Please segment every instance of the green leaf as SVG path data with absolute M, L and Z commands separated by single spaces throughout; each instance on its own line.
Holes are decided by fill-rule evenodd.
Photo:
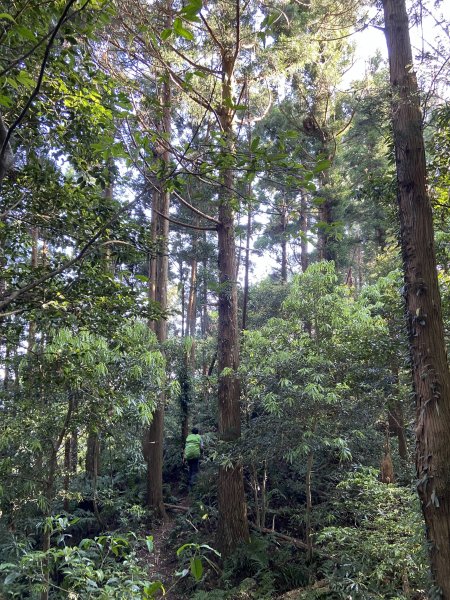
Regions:
M 22 26 L 18 26 L 15 30 L 19 35 L 21 37 L 30 41 L 35 41 L 36 37 L 34 33 L 29 29 L 28 28 L 21 25 Z
M 161 39 L 165 41 L 172 35 L 173 31 L 171 28 L 167 28 L 169 29 L 164 29 L 161 34 Z
M 187 543 L 178 548 L 176 553 L 178 557 L 179 557 L 186 548 L 197 547 L 197 544 L 189 543 Z
M 17 565 L 14 563 L 1 563 L 0 566 L 0 571 L 8 570 L 12 568 L 16 568 Z
M 191 558 L 190 563 L 190 570 L 196 581 L 200 581 L 201 578 L 203 573 L 203 567 L 202 562 L 200 557 L 196 556 Z
M 217 551 L 217 550 L 206 544 L 202 544 L 201 543 L 200 548 L 209 550 L 215 554 L 219 557 L 221 557 L 221 553 Z
M 186 20 L 193 22 L 201 22 L 197 15 L 199 14 L 202 8 L 202 0 L 191 0 L 180 12 Z
M 13 582 L 15 580 L 20 576 L 20 573 L 16 571 L 10 573 L 5 579 L 3 583 L 6 586 Z
M 155 593 L 161 591 L 164 596 L 165 594 L 165 589 L 161 581 L 155 581 L 157 582 L 153 582 L 149 585 L 146 585 L 143 590 L 143 600 L 150 600 L 154 598 L 155 597 Z
M 13 102 L 12 101 L 8 96 L 0 95 L 0 105 L 7 107 L 8 107 L 12 106 Z
M 149 552 L 153 552 L 154 548 L 153 536 L 147 536 L 146 538 L 146 542 L 147 548 Z
M 202 7 L 202 0 L 191 0 L 181 11 L 182 15 L 191 14 L 197 14 L 201 11 Z
M 29 75 L 26 71 L 22 70 L 17 76 L 17 80 L 24 86 L 29 89 L 33 89 L 35 86 L 35 82 Z
M 314 168 L 314 172 L 316 173 L 320 172 L 329 168 L 331 164 L 330 160 L 326 159 L 318 161 L 318 162 Z
M 181 20 L 178 16 L 174 21 L 173 25 L 173 29 L 176 34 L 190 41 L 194 40 L 194 36 L 193 36 L 192 32 L 191 32 L 184 28 Z
M 253 152 L 257 150 L 260 143 L 260 137 L 258 136 L 256 136 L 253 140 L 251 144 L 251 151 L 253 151 Z
M 6 13 L 0 13 L 0 19 L 3 19 L 8 20 L 14 23 L 16 23 L 15 19 L 10 14 Z

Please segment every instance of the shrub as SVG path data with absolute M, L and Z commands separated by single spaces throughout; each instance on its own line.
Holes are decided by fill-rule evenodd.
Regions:
M 410 490 L 378 481 L 378 472 L 370 467 L 353 472 L 337 486 L 333 514 L 341 524 L 323 529 L 318 536 L 322 549 L 330 558 L 325 565 L 325 570 L 334 590 L 342 593 L 340 597 L 363 598 L 401 599 L 410 597 L 412 592 L 421 593 L 429 584 L 426 574 L 428 570 L 426 550 L 424 544 L 423 526 L 416 494 Z

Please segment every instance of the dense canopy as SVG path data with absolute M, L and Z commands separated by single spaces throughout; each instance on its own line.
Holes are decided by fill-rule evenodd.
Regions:
M 447 0 L 210 0 L 3 0 L 0 19 L 0 597 L 37 600 L 81 599 L 258 600 L 271 599 L 450 599 L 450 375 L 447 350 L 450 333 L 450 205 L 449 6 Z

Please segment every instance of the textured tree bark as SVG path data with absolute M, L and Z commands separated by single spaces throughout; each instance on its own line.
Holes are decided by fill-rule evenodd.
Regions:
M 181 388 L 181 410 L 182 414 L 181 429 L 181 439 L 183 445 L 189 432 L 189 425 L 190 405 L 192 392 L 191 387 L 191 377 L 195 368 L 195 339 L 197 319 L 197 274 L 198 270 L 197 249 L 198 244 L 196 235 L 193 240 L 190 282 L 187 312 L 186 317 L 186 335 L 191 337 L 191 346 L 185 348 L 183 360 L 184 362 L 184 368 L 180 382 Z
M 333 236 L 331 232 L 331 228 L 333 224 L 333 200 L 326 197 L 327 193 L 327 187 L 329 183 L 329 176 L 327 170 L 321 173 L 320 181 L 325 198 L 323 202 L 319 207 L 319 220 L 323 225 L 319 227 L 317 236 L 318 240 L 318 254 L 319 260 L 331 261 L 336 259 L 336 253 L 333 246 Z M 320 152 L 325 155 L 329 154 L 328 148 L 325 144 Z
M 305 525 L 306 535 L 306 543 L 308 547 L 308 559 L 311 560 L 313 556 L 312 529 L 311 523 L 312 515 L 312 478 L 313 464 L 314 456 L 312 451 L 309 451 L 307 458 L 307 467 L 305 484 L 306 498 L 306 515 L 305 519 L 306 521 Z
M 11 147 L 10 143 L 8 142 L 3 152 L 0 156 L 0 185 L 2 180 L 13 166 L 14 162 L 14 154 Z M 1 113 L 0 114 L 0 148 L 2 148 L 7 136 L 8 130 L 3 120 Z
M 96 432 L 91 432 L 88 434 L 87 443 L 85 463 L 85 470 L 87 475 L 92 479 L 96 478 L 98 476 L 99 470 L 100 443 L 98 433 Z
M 162 484 L 164 421 L 165 394 L 162 390 L 159 395 L 157 406 L 151 423 L 144 433 L 143 452 L 147 462 L 147 500 L 148 506 L 161 516 L 165 517 L 165 513 Z M 154 211 L 156 226 L 156 237 L 160 246 L 153 268 L 152 279 L 154 283 L 154 292 L 150 288 L 150 298 L 154 295 L 154 299 L 158 302 L 164 314 L 167 309 L 167 293 L 169 262 L 168 251 L 169 221 L 164 217 L 169 215 L 170 197 L 170 192 L 161 188 L 158 195 L 158 209 L 159 215 Z M 162 133 L 166 140 L 170 136 L 171 126 L 171 91 L 169 82 L 165 80 L 162 85 L 161 103 L 162 107 Z M 167 339 L 167 321 L 165 315 L 154 323 L 154 330 L 158 341 L 162 346 Z M 164 168 L 169 169 L 170 155 L 165 144 L 161 157 Z
M 252 210 L 250 201 L 252 193 L 251 183 L 248 184 L 247 192 L 249 200 L 249 205 L 247 209 L 246 245 L 245 250 L 244 277 L 243 303 L 242 310 L 242 330 L 246 330 L 247 326 L 248 305 L 249 293 L 249 282 L 250 260 L 250 244 L 252 232 Z
M 389 56 L 392 93 L 392 124 L 394 134 L 402 252 L 405 284 L 404 291 L 416 408 L 416 463 L 418 479 L 418 490 L 426 525 L 432 572 L 437 585 L 441 588 L 443 597 L 450 600 L 450 374 L 447 360 L 436 266 L 432 212 L 426 186 L 426 167 L 418 89 L 414 72 L 405 0 L 383 0 L 387 44 Z
M 191 262 L 191 272 L 188 303 L 186 322 L 186 333 L 194 339 L 196 332 L 196 325 L 197 321 L 196 317 L 197 309 L 197 275 L 198 263 L 195 255 L 197 246 L 196 239 L 193 244 L 193 250 L 194 256 Z
M 218 302 L 218 373 L 219 435 L 222 440 L 231 444 L 240 438 L 241 432 L 240 399 L 240 384 L 237 372 L 239 364 L 239 342 L 237 294 L 233 197 L 234 176 L 232 168 L 226 166 L 222 171 L 222 184 L 219 197 L 218 258 L 220 288 Z M 248 540 L 249 535 L 243 478 L 242 464 L 235 460 L 230 467 L 219 467 L 218 498 L 219 518 L 217 534 L 219 548 L 225 557 L 231 553 L 238 543 Z M 219 114 L 226 147 L 224 151 L 228 156 L 233 154 L 233 102 L 232 87 L 234 67 L 236 57 L 233 50 L 222 48 L 222 100 Z
M 406 461 L 408 458 L 408 452 L 404 421 L 403 408 L 399 400 L 397 400 L 388 410 L 388 420 L 390 432 L 396 435 L 398 440 L 398 449 L 400 458 Z
M 300 227 L 302 235 L 301 238 L 301 260 L 302 272 L 304 273 L 308 267 L 309 261 L 307 246 L 308 221 L 306 200 L 304 192 L 301 195 L 301 201 L 300 208 L 301 212 L 300 219 Z
M 281 233 L 282 237 L 281 242 L 281 248 L 282 252 L 281 261 L 281 283 L 283 284 L 287 283 L 287 241 L 286 237 L 287 223 L 288 222 L 287 215 L 287 207 L 284 201 L 281 207 L 281 213 L 280 217 L 281 225 Z

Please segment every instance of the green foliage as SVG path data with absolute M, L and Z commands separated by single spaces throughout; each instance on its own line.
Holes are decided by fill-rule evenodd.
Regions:
M 350 594 L 352 598 L 392 598 L 401 599 L 409 597 L 409 589 L 422 590 L 428 589 L 426 549 L 423 538 L 423 528 L 416 493 L 396 485 L 380 483 L 378 473 L 375 469 L 360 469 L 348 475 L 337 487 L 331 506 L 333 516 L 340 524 L 322 529 L 317 538 L 325 554 L 331 555 L 332 559 L 324 565 L 324 571 L 331 580 L 333 589 L 339 592 L 339 597 L 345 598 Z
M 220 553 L 210 546 L 206 544 L 201 544 L 189 542 L 179 547 L 176 553 L 178 558 L 182 557 L 184 561 L 188 561 L 188 567 L 183 569 L 176 574 L 181 577 L 186 577 L 189 573 L 194 578 L 196 582 L 201 582 L 204 571 L 204 561 L 217 572 L 219 567 L 217 565 L 212 559 L 208 557 L 208 554 L 212 554 L 220 558 Z
M 346 424 L 350 414 L 359 414 L 367 410 L 364 400 L 358 401 L 359 396 L 368 383 L 368 369 L 373 369 L 373 386 L 381 373 L 375 370 L 376 361 L 374 340 L 383 339 L 387 334 L 386 325 L 378 315 L 371 314 L 370 307 L 363 299 L 355 301 L 347 287 L 337 285 L 337 277 L 332 263 L 318 263 L 309 267 L 305 274 L 294 278 L 283 306 L 283 318 L 272 319 L 257 331 L 247 333 L 245 339 L 242 372 L 250 410 L 259 415 L 263 413 L 272 415 L 271 424 L 277 423 L 279 434 L 267 446 L 267 457 L 275 457 L 279 451 L 288 462 L 301 466 L 309 452 L 330 452 L 344 463 L 351 460 L 352 452 L 347 439 L 351 434 Z M 291 427 L 296 421 L 300 427 Z
M 143 546 L 142 540 L 138 540 L 134 534 L 123 534 L 103 535 L 93 538 L 84 539 L 77 545 L 66 545 L 67 536 L 62 533 L 68 524 L 59 518 L 61 522 L 53 533 L 58 535 L 57 545 L 46 552 L 29 550 L 23 552 L 17 563 L 2 563 L 0 569 L 5 576 L 2 591 L 10 598 L 22 598 L 25 592 L 29 598 L 37 598 L 44 587 L 44 574 L 49 571 L 51 575 L 51 590 L 52 598 L 66 598 L 71 595 L 105 600 L 111 598 L 137 600 L 156 598 L 164 589 L 161 583 L 148 581 L 148 576 L 138 559 L 138 549 Z
M 123 499 L 123 488 L 142 476 L 143 466 L 139 437 L 142 426 L 151 420 L 157 395 L 162 385 L 165 361 L 156 346 L 155 336 L 144 323 L 126 321 L 118 330 L 117 337 L 110 340 L 83 330 L 76 332 L 66 329 L 57 330 L 47 345 L 31 356 L 22 357 L 18 366 L 17 388 L 10 393 L 5 393 L 3 402 L 0 469 L 2 518 L 12 518 L 14 522 L 29 518 L 37 518 L 40 512 L 50 516 L 62 498 L 69 503 L 81 502 L 84 497 L 94 501 L 96 493 L 108 514 L 120 512 L 117 507 L 136 503 L 136 497 Z M 97 480 L 98 491 L 93 490 L 93 483 L 77 472 L 79 464 L 73 465 L 70 475 L 57 458 L 65 440 L 71 439 L 75 430 L 80 447 L 88 436 L 95 433 L 101 440 L 111 473 Z M 111 476 L 116 463 L 121 468 L 120 475 Z M 10 513 L 11 502 L 15 505 L 14 516 Z M 88 514 L 82 516 L 87 518 L 86 527 L 90 527 Z M 72 482 L 69 486 L 66 480 L 69 476 Z

